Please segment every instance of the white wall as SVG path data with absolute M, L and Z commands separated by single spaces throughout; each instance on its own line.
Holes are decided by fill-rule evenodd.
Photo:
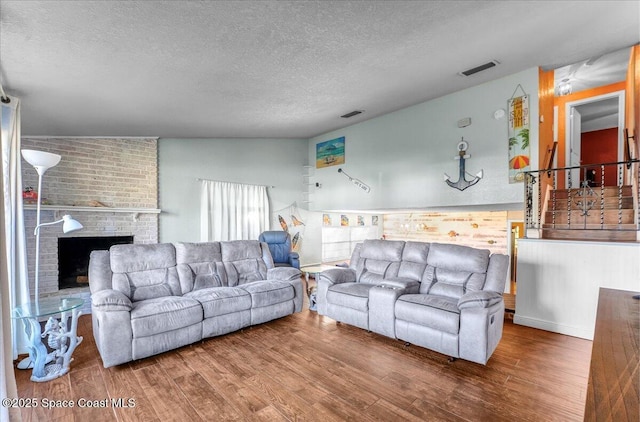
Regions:
M 321 183 L 323 188 L 313 190 L 311 197 L 310 210 L 362 210 L 440 207 L 447 206 L 494 205 L 493 209 L 504 209 L 505 204 L 523 204 L 523 184 L 508 184 L 508 162 L 507 117 L 497 120 L 492 116 L 497 109 L 507 109 L 507 101 L 513 94 L 519 83 L 530 96 L 531 125 L 530 130 L 532 167 L 537 169 L 538 131 L 538 69 L 534 68 L 354 125 L 318 136 L 310 140 L 308 162 L 315 163 L 315 144 L 345 135 L 345 164 L 315 170 L 313 181 Z M 466 161 L 466 170 L 472 174 L 484 169 L 484 180 L 462 192 L 449 187 L 443 180 L 443 173 L 448 173 L 454 181 L 458 179 L 457 145 L 463 135 L 468 144 L 471 158 Z M 341 174 L 337 172 L 338 167 L 372 187 L 368 194 L 352 184 Z M 470 116 L 473 124 L 464 128 L 457 128 L 457 120 Z
M 593 339 L 599 291 L 600 287 L 640 292 L 640 244 L 636 243 L 575 242 L 569 241 L 530 239 L 518 239 L 518 279 L 517 286 L 515 323 L 558 333 L 589 339 Z
M 159 181 L 159 207 L 162 211 L 160 218 L 160 242 L 175 242 L 179 241 L 194 242 L 200 241 L 200 184 L 197 178 L 251 184 L 276 186 L 268 189 L 271 209 L 276 210 L 296 202 L 300 205 L 302 201 L 302 169 L 307 163 L 308 144 L 306 140 L 292 139 L 175 139 L 163 138 L 158 141 Z M 272 229 L 279 230 L 279 226 Z

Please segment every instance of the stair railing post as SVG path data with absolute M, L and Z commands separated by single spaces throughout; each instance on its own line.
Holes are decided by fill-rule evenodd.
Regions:
M 601 178 L 600 182 L 601 186 L 600 193 L 600 229 L 604 229 L 604 224 L 605 194 L 604 195 L 605 188 L 605 167 L 606 166 L 602 165 L 600 166 L 601 172 Z

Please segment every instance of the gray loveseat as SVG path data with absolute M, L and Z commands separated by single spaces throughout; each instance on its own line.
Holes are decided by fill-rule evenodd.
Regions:
M 508 256 L 501 254 L 490 255 L 490 251 L 450 244 L 376 240 L 366 240 L 355 248 L 348 268 L 329 269 L 320 274 L 317 291 L 318 313 L 348 324 L 437 351 L 452 357 L 486 364 L 501 339 L 503 326 L 504 310 L 503 293 L 508 269 Z
M 275 268 L 267 244 L 256 241 L 227 241 L 229 242 L 142 244 L 118 245 L 111 247 L 109 251 L 93 251 L 90 256 L 89 277 L 91 291 L 93 332 L 105 368 L 143 358 L 193 343 L 206 338 L 220 335 L 289 315 L 302 310 L 303 292 L 300 271 L 294 268 Z

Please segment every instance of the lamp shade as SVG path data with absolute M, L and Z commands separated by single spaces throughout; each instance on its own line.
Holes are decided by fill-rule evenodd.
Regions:
M 79 230 L 83 228 L 83 226 L 81 223 L 74 219 L 69 215 L 64 215 L 63 218 L 63 233 L 67 233 Z
M 55 166 L 59 163 L 61 159 L 60 155 L 42 151 L 23 149 L 21 152 L 24 159 L 31 165 L 35 168 L 39 175 L 45 174 L 43 173 L 50 168 Z

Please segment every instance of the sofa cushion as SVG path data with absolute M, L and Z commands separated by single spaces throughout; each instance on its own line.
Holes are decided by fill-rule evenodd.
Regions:
M 360 258 L 371 259 L 382 261 L 400 261 L 402 257 L 402 253 L 405 243 L 404 241 L 392 241 L 372 239 L 368 239 L 363 242 L 360 254 Z
M 468 291 L 477 291 L 482 290 L 486 279 L 486 274 L 489 261 L 490 251 L 460 245 L 432 243 L 430 247 L 427 262 L 427 266 L 421 287 L 420 292 L 450 297 L 458 299 Z
M 197 301 L 193 299 L 180 296 L 172 296 L 168 297 L 161 297 L 134 302 L 131 312 L 131 322 L 133 337 L 135 338 L 153 335 L 189 326 L 202 321 L 203 317 L 203 312 L 201 304 Z
M 220 242 L 223 262 L 224 266 L 223 283 L 230 286 L 235 286 L 260 280 L 266 280 L 267 276 L 267 267 L 263 253 L 268 255 L 267 261 L 272 262 L 268 249 L 265 244 L 266 251 L 263 251 L 261 243 L 256 241 L 244 240 L 230 241 Z M 226 276 L 226 284 L 224 278 Z
M 457 300 L 450 298 L 433 295 L 419 294 L 409 294 L 401 296 L 397 301 L 395 308 L 395 315 L 397 319 L 428 327 L 453 334 L 457 334 L 459 330 L 460 312 L 457 306 Z
M 256 281 L 261 281 L 266 279 L 266 268 L 263 263 L 255 259 L 244 260 L 231 262 L 223 262 L 227 282 L 229 286 L 235 286 Z
M 114 290 L 122 291 L 126 295 L 133 301 L 138 301 L 161 297 L 179 295 L 181 294 L 181 290 L 177 275 L 176 267 L 124 273 L 113 273 L 113 282 Z
M 110 247 L 110 263 L 113 274 L 112 279 L 113 289 L 122 292 L 133 301 L 145 300 L 153 298 L 182 294 L 176 270 L 175 250 L 172 244 L 123 244 Z
M 268 306 L 292 300 L 295 296 L 295 290 L 291 283 L 280 281 L 267 280 L 263 281 L 253 282 L 240 285 L 239 287 L 249 293 L 251 297 L 251 307 L 254 308 Z
M 386 278 L 391 277 L 397 277 L 405 241 L 387 241 L 371 239 L 363 242 L 359 258 L 356 269 L 357 277 L 357 281 L 364 283 L 379 284 Z
M 466 292 L 467 285 L 472 275 L 470 272 L 456 271 L 449 270 L 445 268 L 440 268 L 428 267 L 425 273 L 425 283 L 427 286 L 431 286 L 428 290 L 428 294 L 432 294 L 442 296 L 458 299 Z M 421 292 L 425 291 L 421 288 Z
M 205 242 L 195 243 L 179 242 L 175 244 L 176 256 L 176 264 L 187 264 L 209 262 L 217 262 L 222 261 L 221 247 L 220 242 Z
M 215 287 L 199 290 L 195 290 L 184 295 L 186 297 L 197 300 L 202 305 L 205 319 L 251 309 L 252 302 L 250 294 L 246 291 L 237 287 Z
M 364 312 L 368 312 L 369 291 L 375 285 L 371 284 L 359 283 L 344 283 L 332 285 L 327 292 L 326 299 L 327 303 L 335 305 L 349 308 Z
M 223 286 L 222 278 L 218 275 L 222 269 L 222 259 L 220 246 L 220 242 L 180 243 L 175 243 L 176 255 L 177 271 L 182 291 L 183 294 L 196 290 Z
M 427 259 L 429 251 L 429 244 L 420 242 L 406 242 L 402 255 L 402 260 L 399 267 L 398 273 L 398 277 L 403 278 L 407 278 L 418 281 L 422 281 L 427 265 Z
M 129 244 L 115 245 L 110 248 L 110 261 L 112 273 L 120 273 L 137 272 L 147 270 L 174 267 L 176 264 L 175 249 L 173 245 L 169 243 L 161 244 Z

